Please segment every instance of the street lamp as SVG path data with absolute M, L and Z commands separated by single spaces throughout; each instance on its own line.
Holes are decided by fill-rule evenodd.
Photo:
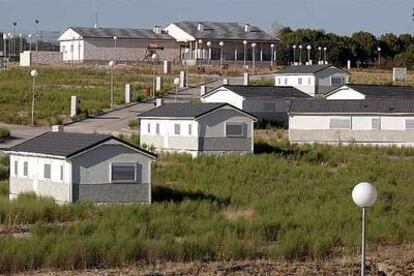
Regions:
M 223 50 L 224 42 L 222 41 L 219 42 L 220 50 L 220 66 L 224 65 L 223 64 Z
M 255 44 L 257 43 L 253 43 L 251 44 L 252 50 L 252 55 L 253 53 L 252 58 L 253 66 L 252 64 L 253 70 L 254 73 L 255 71 L 255 63 L 256 59 L 255 54 L 255 49 L 257 45 Z
M 308 62 L 310 62 L 310 52 L 312 48 L 310 45 L 307 45 L 306 50 L 307 48 L 308 54 Z
M 362 208 L 362 224 L 361 239 L 362 243 L 361 248 L 361 276 L 365 276 L 365 268 L 366 240 L 366 236 L 365 238 L 366 232 L 366 208 L 372 207 L 375 203 L 377 199 L 377 190 L 373 185 L 369 183 L 363 182 L 355 186 L 352 192 L 352 197 L 354 202 L 358 207 Z
M 29 46 L 29 50 L 32 51 L 32 38 L 31 40 L 32 34 L 30 34 L 32 33 L 28 34 Z
M 203 47 L 202 49 L 203 40 L 201 39 L 200 38 L 198 42 L 200 46 L 199 53 L 199 57 L 201 60 L 201 64 L 202 66 L 203 54 Z
M 245 40 L 243 41 L 244 51 L 244 66 L 246 69 L 246 63 L 247 55 L 246 51 L 247 53 L 247 43 L 249 43 Z
M 378 52 L 378 63 L 380 69 L 381 67 L 381 49 L 382 51 L 381 47 L 379 47 L 377 48 Z
M 12 33 L 8 33 L 9 41 L 9 46 L 8 50 L 10 51 L 8 53 L 9 57 L 9 61 L 11 58 L 11 41 L 13 37 Z
M 20 40 L 19 49 L 19 53 L 22 53 L 23 43 L 22 36 L 23 36 L 21 32 L 19 35 Z
M 274 54 L 275 43 L 274 45 L 273 43 L 270 45 L 271 49 L 271 66 L 273 69 Z
M 112 59 L 108 64 L 111 70 L 111 102 L 110 107 L 112 111 L 114 108 L 114 70 L 113 70 L 115 63 Z
M 178 89 L 180 81 L 180 80 L 177 76 L 174 80 L 174 84 L 176 88 L 175 98 L 175 102 L 177 102 L 178 94 Z
M 299 63 L 301 66 L 302 62 L 302 50 L 303 46 L 301 45 L 299 45 Z
M 318 62 L 320 63 L 322 57 L 321 50 L 322 52 L 322 47 L 320 46 L 318 47 L 319 55 Z
M 188 72 L 188 61 L 189 57 L 188 54 L 190 53 L 190 49 L 188 48 L 186 48 L 185 51 L 186 60 L 185 61 L 185 73 L 186 77 L 185 78 L 185 86 L 188 87 L 188 82 L 187 78 Z
M 3 34 L 3 57 L 6 58 L 7 58 L 7 34 Z
M 36 35 L 35 33 L 36 39 L 36 52 L 38 51 L 38 47 L 39 31 L 39 25 L 40 21 L 37 19 L 35 19 L 36 29 Z
M 296 60 L 296 50 L 297 46 L 295 45 L 292 46 L 293 50 L 293 64 L 295 64 Z
M 32 77 L 32 102 L 31 119 L 31 126 L 34 126 L 34 118 L 35 96 L 35 80 L 37 76 L 38 78 L 38 71 L 34 69 L 33 71 L 32 69 L 30 73 Z
M 155 72 L 155 63 L 158 58 L 158 56 L 155 52 L 151 57 L 152 61 L 153 77 L 153 88 L 152 86 L 153 90 L 152 92 L 153 94 L 153 98 L 155 98 L 155 88 L 156 84 L 155 81 L 156 83 Z
M 117 42 L 118 38 L 117 36 L 113 36 L 114 44 L 114 48 L 113 59 L 114 65 L 116 62 L 116 58 L 117 46 Z
M 208 52 L 208 65 L 211 65 L 211 48 L 212 44 L 211 41 L 209 41 L 207 42 Z
M 327 59 L 327 47 L 323 47 L 324 55 L 324 65 L 326 63 Z

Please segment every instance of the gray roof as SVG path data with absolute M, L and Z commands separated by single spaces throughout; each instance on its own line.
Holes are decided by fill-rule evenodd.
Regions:
M 414 113 L 414 99 L 404 99 L 389 98 L 385 99 L 354 100 L 294 100 L 291 105 L 289 113 L 315 113 L 348 114 L 352 113 L 355 114 L 364 114 L 387 113 Z
M 311 96 L 293 87 L 261 86 L 253 86 L 231 85 L 227 85 L 225 86 L 221 86 L 241 96 L 246 97 L 261 97 L 282 98 L 312 98 Z M 203 96 L 204 97 L 215 92 L 216 89 L 208 93 Z
M 17 152 L 34 153 L 47 155 L 60 156 L 68 158 L 84 151 L 100 144 L 111 139 L 114 139 L 128 145 L 129 146 L 150 156 L 156 157 L 157 156 L 150 152 L 137 147 L 110 135 L 90 134 L 73 133 L 63 132 L 47 132 L 24 142 L 9 149 L 8 152 Z
M 396 86 L 374 85 L 352 84 L 349 84 L 345 85 L 356 91 L 369 97 L 414 97 L 414 87 L 406 86 Z
M 221 108 L 225 106 L 230 106 L 244 114 L 253 118 L 256 117 L 244 111 L 237 108 L 226 103 L 167 103 L 153 109 L 149 111 L 143 113 L 137 116 L 139 118 L 188 118 L 195 119 L 205 114 L 210 112 Z
M 333 67 L 337 68 L 346 72 L 346 71 L 331 64 L 315 64 L 311 65 L 292 65 L 276 73 L 279 74 L 314 74 L 327 68 Z
M 177 26 L 189 34 L 193 36 L 198 39 L 217 39 L 230 40 L 237 39 L 261 41 L 276 41 L 277 39 L 259 28 L 255 26 L 250 26 L 250 32 L 245 32 L 244 28 L 245 24 L 242 24 L 230 22 L 213 22 L 191 21 L 184 21 L 182 22 L 174 22 L 173 24 Z M 203 31 L 198 31 L 198 25 L 202 23 Z
M 136 39 L 174 39 L 166 33 L 159 34 L 155 33 L 152 29 L 143 29 L 121 28 L 101 28 L 79 27 L 70 27 L 75 31 L 85 38 L 112 38 L 116 36 L 121 39 L 123 38 Z

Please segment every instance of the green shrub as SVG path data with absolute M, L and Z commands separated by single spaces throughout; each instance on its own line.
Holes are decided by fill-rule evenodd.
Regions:
M 11 134 L 10 135 L 10 131 L 7 128 L 1 127 L 0 128 L 0 139 L 9 138 Z

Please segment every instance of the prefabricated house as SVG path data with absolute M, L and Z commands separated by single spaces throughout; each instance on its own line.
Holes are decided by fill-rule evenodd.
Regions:
M 233 153 L 238 154 L 249 153 L 253 153 L 254 149 L 254 123 L 257 119 L 252 115 L 227 103 L 174 103 L 170 104 L 163 104 L 153 109 L 138 116 L 140 120 L 140 136 L 142 144 L 151 145 L 155 147 L 157 151 L 187 153 L 191 154 L 194 157 L 204 154 L 224 154 Z
M 349 72 L 330 64 L 316 64 L 312 65 L 292 65 L 275 74 L 275 86 L 292 86 L 314 97 L 317 94 L 324 94 L 331 91 L 336 88 L 348 83 L 349 79 Z
M 288 123 L 288 113 L 290 102 L 294 99 L 312 99 L 311 96 L 293 87 L 258 86 L 251 86 L 230 85 L 219 87 L 201 96 L 201 101 L 207 103 L 227 103 L 245 111 L 257 117 L 258 121 L 275 123 L 281 126 L 287 127 Z
M 332 91 L 325 96 L 327 100 L 360 100 L 378 98 L 387 98 L 391 97 L 400 98 L 414 98 L 414 87 L 407 86 L 377 85 L 355 84 L 346 84 Z
M 72 203 L 80 201 L 90 201 L 98 203 L 127 203 L 132 202 L 151 203 L 151 164 L 157 157 L 152 153 L 125 142 L 115 137 L 107 135 L 73 133 L 59 132 L 48 132 L 43 134 L 9 149 L 6 153 L 10 154 L 10 198 L 14 200 L 19 194 L 32 192 L 39 196 L 50 197 L 61 203 Z
M 389 98 L 385 99 L 349 100 L 325 100 L 303 101 L 304 100 L 293 101 L 289 113 L 289 140 L 294 143 L 356 144 L 389 146 L 393 145 L 398 146 L 414 146 L 414 99 L 402 99 Z
M 176 41 L 159 27 L 152 29 L 106 28 L 70 27 L 59 37 L 60 47 L 60 51 L 63 55 L 63 62 L 70 62 L 101 63 L 113 60 L 120 62 L 132 62 L 151 61 L 152 54 L 157 53 L 159 60 L 168 60 L 172 61 L 179 58 L 179 47 Z
M 276 56 L 275 52 L 276 48 L 270 46 L 277 43 L 277 39 L 259 28 L 248 24 L 243 24 L 228 22 L 183 21 L 171 23 L 168 27 L 165 28 L 169 35 L 175 38 L 180 45 L 182 59 L 195 61 L 200 60 L 210 60 L 215 61 L 220 60 L 222 47 L 223 62 L 238 61 L 252 61 L 254 55 L 256 61 L 270 61 L 273 56 L 274 61 Z M 189 54 L 185 54 L 185 48 L 189 48 Z M 252 44 L 257 45 L 253 50 Z M 246 44 L 242 43 L 246 40 Z M 222 41 L 222 46 L 219 45 Z

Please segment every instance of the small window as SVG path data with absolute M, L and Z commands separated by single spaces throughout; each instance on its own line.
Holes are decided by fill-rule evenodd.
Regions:
M 409 130 L 414 130 L 414 119 L 406 119 L 406 129 Z
M 27 177 L 28 175 L 28 161 L 24 161 L 23 166 L 24 164 L 23 169 L 23 176 Z
M 331 79 L 331 85 L 335 86 L 344 84 L 345 82 L 345 78 L 343 77 L 332 76 Z
M 18 161 L 15 161 L 14 164 L 14 175 L 17 176 L 18 176 Z
M 158 122 L 156 125 L 156 134 L 159 135 L 160 133 L 160 125 Z
M 272 112 L 275 111 L 275 103 L 269 102 L 265 102 L 264 105 L 264 111 L 268 112 Z
M 285 78 L 284 80 L 284 84 L 287 85 L 288 83 L 288 78 Z
M 373 118 L 371 121 L 371 128 L 374 130 L 380 130 L 381 128 L 381 122 L 379 118 Z
M 111 169 L 111 182 L 135 182 L 137 178 L 137 165 L 135 164 L 112 164 Z
M 51 179 L 51 165 L 49 164 L 44 164 L 44 179 Z
M 302 85 L 302 78 L 300 76 L 298 79 L 298 84 L 301 85 Z
M 230 123 L 226 124 L 226 136 L 229 137 L 243 137 L 243 126 L 242 124 L 234 123 Z
M 278 78 L 278 85 L 281 85 L 281 78 Z
M 188 126 L 188 135 L 191 136 L 192 134 L 192 126 L 190 123 Z
M 151 132 L 151 125 L 152 124 L 148 123 L 147 128 L 147 133 L 150 134 Z
M 308 81 L 308 85 L 311 85 L 312 84 L 312 80 L 309 76 Z
M 349 119 L 330 119 L 330 126 L 329 124 L 330 129 L 351 129 L 351 120 Z
M 64 167 L 62 164 L 60 167 L 60 180 L 63 181 L 64 179 Z
M 180 124 L 175 124 L 174 127 L 174 134 L 176 135 L 180 135 L 181 131 Z

